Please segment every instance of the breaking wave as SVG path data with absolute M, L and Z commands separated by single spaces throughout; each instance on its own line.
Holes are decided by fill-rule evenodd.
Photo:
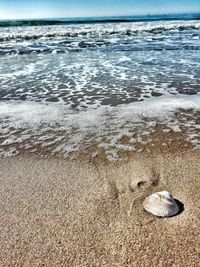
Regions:
M 44 53 L 55 53 L 78 52 L 84 50 L 93 49 L 104 49 L 119 51 L 141 51 L 184 50 L 200 50 L 200 45 L 199 41 L 200 35 L 199 29 L 200 23 L 198 20 L 193 21 L 184 20 L 180 21 L 166 21 L 152 22 L 110 23 L 85 25 L 70 25 L 26 27 L 18 27 L 0 28 L 0 56 L 16 54 L 21 55 L 35 53 L 39 54 Z

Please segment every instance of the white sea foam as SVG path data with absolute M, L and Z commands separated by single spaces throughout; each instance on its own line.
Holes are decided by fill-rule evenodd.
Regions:
M 143 116 L 147 118 L 166 118 L 170 115 L 168 114 L 175 111 L 178 109 L 200 109 L 200 94 L 198 94 L 194 96 L 186 96 L 182 95 L 174 96 L 162 96 L 158 98 L 154 98 L 148 99 L 142 102 L 137 102 L 125 105 L 121 105 L 116 107 L 102 106 L 97 109 L 90 108 L 89 106 L 87 111 L 77 112 L 70 111 L 65 105 L 50 104 L 30 102 L 11 101 L 7 102 L 1 102 L 0 111 L 0 117 L 13 119 L 16 123 L 22 124 L 27 123 L 31 125 L 46 122 L 46 123 L 59 122 L 61 123 L 66 120 L 76 121 L 75 123 L 83 124 L 84 128 L 93 124 L 93 123 L 98 124 L 99 117 L 108 116 L 105 114 L 114 115 L 119 118 L 139 120 Z
M 108 158 L 116 158 L 120 150 L 139 150 L 137 144 L 147 144 L 151 141 L 148 138 L 158 123 L 165 125 L 163 129 L 166 133 L 171 130 L 179 132 L 187 128 L 188 140 L 197 146 L 198 140 L 199 122 L 192 112 L 188 119 L 187 114 L 190 108 L 195 112 L 199 107 L 199 79 L 197 75 L 199 67 L 199 31 L 200 21 L 169 21 L 130 23 L 94 24 L 88 25 L 49 26 L 0 28 L 0 120 L 0 155 L 11 155 L 27 149 L 34 152 L 39 148 L 52 154 L 62 154 L 67 156 L 72 152 L 84 149 L 93 144 L 104 148 Z M 127 145 L 122 142 L 123 136 L 127 137 Z M 178 109 L 186 110 L 179 112 L 179 116 L 174 116 Z
M 97 24 L 85 25 L 72 25 L 62 26 L 64 25 L 58 26 L 46 26 L 28 27 L 22 26 L 24 27 L 19 27 L 1 28 L 0 31 L 1 35 L 1 39 L 5 39 L 6 40 L 18 38 L 22 37 L 24 40 L 28 37 L 36 38 L 37 37 L 41 37 L 45 40 L 46 37 L 54 35 L 55 36 L 62 36 L 67 34 L 71 34 L 71 37 L 75 37 L 78 35 L 83 36 L 83 33 L 88 33 L 88 35 L 95 35 L 99 36 L 115 32 L 115 34 L 122 34 L 127 32 L 127 30 L 135 32 L 141 31 L 140 32 L 155 30 L 158 29 L 175 31 L 182 27 L 194 27 L 198 28 L 200 26 L 200 22 L 197 20 L 186 21 L 182 21 L 167 21 L 145 22 L 116 23 Z M 25 40 L 24 45 L 28 44 L 28 41 Z
M 196 131 L 198 132 L 200 125 L 191 122 L 196 118 L 191 119 L 190 126 L 174 117 L 174 113 L 179 109 L 189 110 L 191 109 L 195 111 L 200 110 L 200 96 L 176 96 L 162 97 L 148 100 L 138 103 L 138 102 L 126 105 L 122 105 L 115 107 L 102 106 L 96 109 L 89 108 L 87 111 L 77 112 L 70 111 L 65 105 L 51 104 L 43 104 L 28 102 L 1 103 L 0 110 L 0 118 L 2 122 L 0 126 L 0 136 L 3 141 L 0 146 L 1 155 L 10 155 L 15 147 L 15 155 L 19 148 L 25 148 L 29 144 L 28 148 L 32 147 L 36 144 L 47 148 L 51 154 L 62 154 L 66 156 L 70 153 L 87 147 L 93 143 L 100 147 L 104 147 L 109 159 L 115 159 L 119 150 L 135 150 L 134 139 L 136 144 L 139 143 L 144 144 L 149 142 L 144 140 L 143 137 L 148 136 L 154 129 L 156 123 L 166 124 L 166 128 L 179 132 L 185 125 L 188 129 L 188 139 L 194 144 L 198 145 L 198 141 Z M 125 145 L 120 143 L 120 139 L 125 135 L 131 138 L 130 143 Z

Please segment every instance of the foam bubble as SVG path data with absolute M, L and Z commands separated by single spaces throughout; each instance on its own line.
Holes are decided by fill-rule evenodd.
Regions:
M 0 118 L 2 122 L 0 129 L 0 136 L 3 141 L 0 146 L 3 155 L 7 154 L 11 155 L 10 148 L 13 152 L 13 146 L 18 154 L 19 147 L 25 149 L 28 143 L 28 149 L 33 148 L 36 144 L 48 150 L 50 154 L 62 154 L 66 156 L 73 152 L 83 149 L 95 143 L 99 147 L 103 147 L 109 158 L 116 158 L 118 151 L 125 150 L 137 150 L 137 143 L 146 144 L 149 142 L 148 137 L 158 122 L 166 125 L 166 129 L 170 129 L 179 133 L 184 127 L 188 128 L 188 139 L 194 144 L 198 145 L 197 132 L 200 126 L 194 119 L 190 118 L 190 125 L 181 120 L 173 116 L 178 109 L 183 109 L 182 113 L 185 114 L 185 110 L 192 110 L 196 111 L 200 109 L 200 96 L 173 96 L 148 99 L 141 103 L 133 103 L 126 105 L 122 105 L 115 107 L 105 107 L 101 106 L 95 109 L 88 109 L 87 111 L 77 112 L 71 111 L 64 105 L 34 103 L 30 102 L 16 102 L 2 103 L 0 107 Z M 120 143 L 123 136 L 127 136 L 129 140 L 127 144 Z

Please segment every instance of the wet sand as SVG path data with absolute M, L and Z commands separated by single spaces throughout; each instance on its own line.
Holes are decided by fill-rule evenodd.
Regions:
M 199 152 L 188 149 L 184 151 L 151 153 L 141 153 L 131 157 L 125 162 L 115 164 L 101 159 L 88 160 L 84 159 L 68 160 L 52 158 L 47 159 L 31 156 L 18 156 L 0 159 L 0 238 L 1 242 L 0 261 L 0 266 L 96 266 L 177 266 L 198 266 L 199 262 L 198 257 L 198 207 L 200 166 L 199 161 Z M 158 218 L 146 212 L 142 206 L 142 202 L 146 196 L 160 190 L 168 190 L 179 200 L 184 204 L 183 211 L 176 216 L 169 218 Z

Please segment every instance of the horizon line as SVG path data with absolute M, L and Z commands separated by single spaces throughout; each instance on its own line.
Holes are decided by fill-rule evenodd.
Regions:
M 82 18 L 107 18 L 111 17 L 115 18 L 120 17 L 134 17 L 151 16 L 157 16 L 161 15 L 165 16 L 170 15 L 186 15 L 199 14 L 200 16 L 200 11 L 185 12 L 181 12 L 180 10 L 180 12 L 160 13 L 150 13 L 152 12 L 146 13 L 144 15 L 144 13 L 132 15 L 110 15 L 102 16 L 104 15 L 98 16 L 79 16 L 55 17 L 39 17 L 21 18 L 3 18 L 5 19 L 0 18 L 0 21 L 23 20 L 37 20 L 54 19 L 70 19 L 77 18 L 75 19 Z

